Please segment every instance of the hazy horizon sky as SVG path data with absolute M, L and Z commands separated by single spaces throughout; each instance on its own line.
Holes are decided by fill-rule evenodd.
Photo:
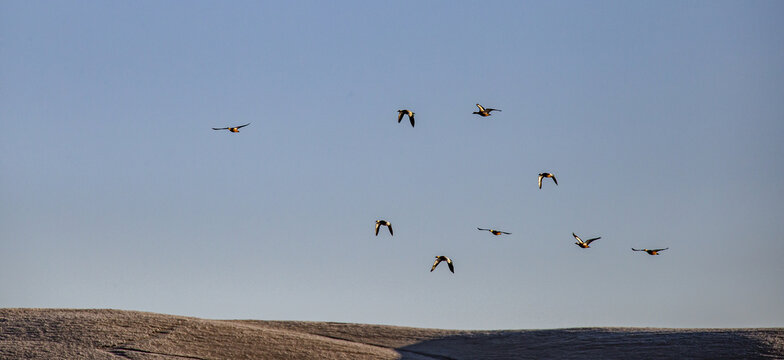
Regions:
M 0 307 L 115 308 L 210 318 L 332 321 L 464 329 L 515 329 L 583 326 L 784 327 L 784 239 L 781 229 L 784 207 L 784 3 L 776 1 L 537 2 L 519 1 L 346 2 L 2 1 L 0 13 Z M 455 275 L 444 266 L 428 272 L 436 254 L 454 259 Z M 416 127 L 396 122 L 399 108 L 416 111 Z M 391 220 L 396 235 L 373 233 L 375 219 Z M 472 113 L 476 103 L 504 110 L 484 119 Z M 575 246 L 572 231 L 585 238 L 601 236 L 588 250 Z M 553 172 L 559 181 L 537 188 L 537 173 Z M 629 250 L 633 248 L 671 248 L 657 257 Z M 251 122 L 237 134 L 210 129 Z M 500 229 L 513 234 L 496 237 L 476 227 Z

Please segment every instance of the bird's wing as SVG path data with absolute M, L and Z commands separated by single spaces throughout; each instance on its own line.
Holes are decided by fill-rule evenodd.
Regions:
M 412 125 L 413 128 L 415 124 L 415 121 L 413 113 L 410 114 L 412 115 L 409 115 L 411 125 Z
M 404 115 L 404 112 L 403 111 L 399 111 L 398 122 L 399 123 L 400 123 Z
M 512 234 L 509 232 L 499 231 L 504 234 Z
M 251 124 L 249 123 L 242 125 L 236 127 L 237 129 L 245 127 Z
M 663 251 L 668 249 L 669 248 L 665 248 L 661 249 L 654 249 L 650 251 L 658 252 Z
M 551 176 L 554 181 L 555 184 L 558 185 L 557 181 L 554 175 Z
M 441 259 L 440 258 L 436 258 L 435 262 L 434 262 L 430 271 L 432 272 L 441 261 Z
M 379 227 L 380 225 L 381 224 L 377 223 L 375 225 L 375 235 L 377 236 L 379 231 Z
M 538 180 L 538 184 L 540 190 L 542 187 L 542 182 L 543 176 L 541 175 L 539 175 Z
M 503 111 L 499 109 L 488 108 L 490 109 L 486 109 L 488 113 L 494 111 Z
M 453 261 L 451 259 L 447 258 L 447 263 L 449 268 L 452 273 L 454 273 L 454 268 Z
M 573 236 L 578 242 L 583 243 L 582 239 L 574 233 L 573 232 Z
M 492 231 L 489 229 L 479 228 L 477 227 L 478 230 L 487 231 Z
M 590 244 L 592 242 L 596 240 L 601 239 L 601 237 L 596 237 L 598 238 L 593 238 L 585 241 L 586 244 Z
M 221 128 L 211 128 L 214 130 L 227 130 L 228 128 L 229 127 L 225 127 Z
M 644 250 L 632 248 L 630 248 L 634 251 L 644 251 Z
M 476 105 L 482 113 L 483 112 L 485 111 L 485 107 L 484 109 L 480 104 L 476 104 Z
M 391 236 L 392 234 L 393 236 L 393 230 L 391 224 L 387 225 L 388 228 Z

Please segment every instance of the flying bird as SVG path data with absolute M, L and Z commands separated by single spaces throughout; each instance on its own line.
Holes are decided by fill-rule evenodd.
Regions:
M 476 105 L 479 109 L 479 111 L 473 113 L 481 116 L 484 117 L 490 116 L 492 111 L 503 111 L 499 109 L 488 108 L 484 108 L 481 104 L 476 104 Z
M 662 251 L 666 250 L 669 248 L 657 249 L 636 249 L 632 248 L 633 251 L 644 251 L 648 253 L 650 255 L 660 255 L 659 252 Z
M 594 241 L 602 238 L 600 237 L 593 238 L 585 241 L 584 241 L 574 233 L 573 232 L 573 236 L 577 241 L 575 244 L 582 248 L 590 248 L 589 244 Z
M 497 236 L 497 235 L 506 234 L 510 234 L 512 233 L 496 230 L 492 229 L 476 228 L 479 230 L 484 231 L 488 231 Z
M 215 130 L 227 130 L 234 133 L 238 133 L 240 128 L 242 128 L 249 125 L 251 123 L 248 123 L 246 124 L 234 127 L 213 128 L 211 129 Z
M 412 128 L 415 124 L 414 114 L 416 114 L 410 110 L 406 109 L 403 110 L 398 110 L 399 115 L 398 118 L 398 123 L 400 123 L 404 115 L 408 115 Z
M 545 173 L 540 173 L 538 177 L 538 185 L 540 190 L 542 187 L 542 182 L 543 178 L 552 178 L 556 185 L 558 185 L 557 181 L 554 175 L 550 173 L 544 172 Z
M 450 271 L 454 274 L 454 268 L 453 261 L 449 258 L 445 256 L 441 255 L 442 256 L 435 256 L 436 259 L 432 266 L 431 270 L 429 271 L 434 271 L 438 264 L 443 261 L 446 261 Z
M 389 222 L 385 220 L 377 220 L 375 226 L 375 235 L 377 236 L 379 232 L 379 227 L 382 226 L 387 226 L 391 235 L 393 235 L 393 230 L 390 222 Z

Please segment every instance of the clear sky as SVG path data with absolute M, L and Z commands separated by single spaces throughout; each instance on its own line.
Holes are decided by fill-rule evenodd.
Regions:
M 784 23 L 784 1 L 486 2 L 442 1 L 269 2 L 131 1 L 57 2 L 1 1 L 0 10 L 0 307 L 116 308 L 212 318 L 336 321 L 463 329 L 544 328 L 583 326 L 731 327 L 784 326 Z M 435 255 L 447 255 L 455 261 L 455 275 L 443 266 L 429 273 Z M 391 220 L 396 235 L 373 234 L 375 219 Z M 396 122 L 398 108 L 416 111 L 416 127 Z M 476 103 L 504 110 L 484 119 L 472 113 Z M 602 236 L 586 250 L 575 246 L 572 231 L 585 238 Z M 553 172 L 559 181 L 537 188 L 537 173 Z M 630 248 L 670 247 L 660 257 L 634 252 Z M 235 134 L 210 128 L 252 123 Z M 513 234 L 496 237 L 475 227 L 499 228 Z

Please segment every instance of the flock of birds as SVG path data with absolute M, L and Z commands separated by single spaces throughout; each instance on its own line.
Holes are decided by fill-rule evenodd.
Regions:
M 450 271 L 454 274 L 454 263 L 452 259 L 443 255 L 437 255 L 430 271 L 434 271 L 441 262 L 446 262 Z M 405 115 L 408 117 L 412 127 L 415 126 L 414 112 L 408 109 L 398 110 L 398 122 L 400 124 Z M 586 240 L 582 240 L 578 235 L 572 233 L 573 237 L 577 240 L 576 245 L 583 249 L 590 248 L 590 244 L 595 241 L 601 239 L 601 237 L 597 237 Z M 375 235 L 378 236 L 380 227 L 387 227 L 391 237 L 393 233 L 391 221 L 378 219 L 375 224 Z M 479 110 L 472 113 L 484 117 L 491 116 L 493 111 L 503 111 L 499 109 L 486 108 L 479 104 L 476 104 Z M 543 172 L 538 175 L 538 188 L 542 188 L 543 179 L 551 178 L 556 186 L 558 183 L 554 173 Z M 250 125 L 249 123 L 243 125 L 217 128 L 211 128 L 214 130 L 227 130 L 233 133 L 238 133 L 240 128 Z M 640 249 L 630 248 L 634 251 L 638 251 L 645 252 L 650 255 L 661 255 L 658 253 L 669 248 L 651 249 Z M 510 235 L 511 233 L 494 229 L 476 228 L 481 231 L 487 231 L 496 236 L 503 235 Z

